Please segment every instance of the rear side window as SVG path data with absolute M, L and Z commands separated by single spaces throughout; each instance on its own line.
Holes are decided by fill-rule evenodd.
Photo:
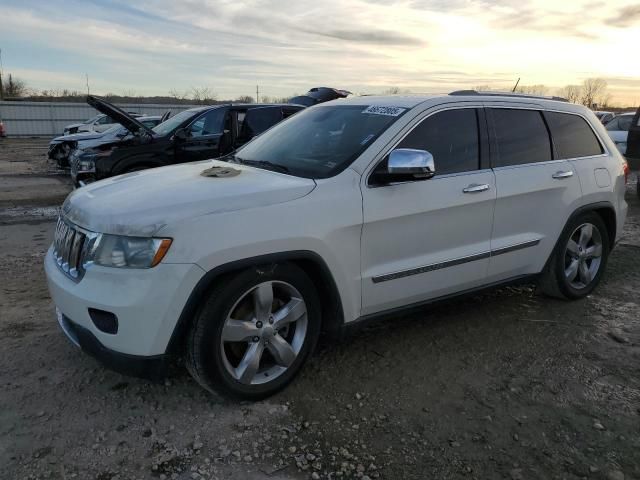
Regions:
M 240 138 L 249 139 L 265 131 L 283 119 L 282 110 L 280 107 L 260 107 L 253 109 L 249 109 L 246 114 L 240 131 Z
M 590 127 L 584 119 L 577 115 L 553 112 L 544 112 L 560 159 L 565 159 L 599 155 L 603 153 L 602 147 L 600 143 Z
M 437 113 L 427 118 L 415 127 L 400 143 L 396 148 L 409 148 L 429 151 L 433 156 L 437 175 L 473 171 L 479 169 L 479 145 L 478 122 L 476 109 L 468 109 L 448 110 Z
M 532 110 L 508 109 L 489 109 L 492 116 L 496 140 L 497 153 L 494 167 L 527 164 L 552 160 L 552 152 L 550 139 L 541 112 Z
M 624 131 L 628 131 L 631 127 L 633 121 L 633 117 L 631 116 L 622 116 L 620 117 L 619 118 L 619 130 Z

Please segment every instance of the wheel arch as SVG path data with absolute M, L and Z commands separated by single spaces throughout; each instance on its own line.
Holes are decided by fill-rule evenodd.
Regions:
M 344 318 L 341 298 L 334 278 L 329 268 L 320 255 L 314 252 L 301 250 L 262 255 L 230 262 L 219 266 L 207 272 L 196 285 L 183 308 L 167 346 L 166 353 L 171 354 L 177 354 L 182 350 L 187 333 L 202 301 L 215 284 L 224 278 L 240 271 L 255 267 L 268 267 L 283 262 L 293 263 L 305 271 L 315 286 L 321 298 L 325 298 L 329 301 L 321 301 L 322 332 L 331 335 L 339 333 L 344 323 Z
M 117 160 L 111 170 L 111 176 L 119 175 L 125 173 L 133 167 L 144 166 L 148 168 L 153 168 L 166 165 L 158 155 L 154 154 L 133 154 Z
M 617 226 L 616 212 L 613 204 L 607 201 L 603 201 L 584 205 L 578 208 L 568 217 L 566 221 L 546 262 L 543 271 L 546 271 L 553 256 L 559 246 L 559 243 L 563 233 L 571 221 L 576 217 L 584 213 L 593 212 L 597 214 L 603 221 L 607 229 L 607 233 L 609 240 L 609 248 L 612 249 L 615 243 L 615 239 Z

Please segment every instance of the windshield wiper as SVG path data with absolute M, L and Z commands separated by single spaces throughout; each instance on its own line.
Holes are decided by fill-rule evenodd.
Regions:
M 263 160 L 248 160 L 235 156 L 232 159 L 239 163 L 244 164 L 251 166 L 261 167 L 270 170 L 278 171 L 282 173 L 288 173 L 290 172 L 289 168 L 283 165 Z

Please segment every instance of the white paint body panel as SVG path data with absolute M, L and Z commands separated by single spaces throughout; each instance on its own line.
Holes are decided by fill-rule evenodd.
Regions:
M 111 178 L 77 190 L 68 197 L 62 210 L 67 220 L 91 231 L 116 234 L 173 238 L 172 246 L 159 266 L 146 270 L 91 267 L 77 284 L 61 273 L 48 254 L 45 263 L 49 286 L 54 302 L 67 317 L 91 330 L 104 345 L 115 351 L 138 355 L 163 354 L 190 292 L 206 272 L 231 262 L 268 254 L 301 251 L 313 252 L 323 260 L 337 285 L 345 322 L 389 309 L 450 294 L 524 274 L 540 272 L 569 216 L 579 207 L 598 202 L 609 202 L 616 211 L 618 237 L 625 217 L 623 160 L 598 120 L 582 107 L 544 100 L 518 100 L 520 106 L 584 114 L 607 149 L 603 156 L 477 171 L 369 189 L 367 175 L 383 157 L 422 117 L 440 108 L 479 107 L 485 104 L 516 105 L 512 98 L 497 103 L 493 97 L 360 97 L 336 101 L 344 104 L 401 106 L 409 109 L 344 171 L 334 177 L 316 181 L 239 165 L 240 175 L 228 178 L 209 178 L 199 175 L 212 161 L 164 167 Z M 86 310 L 92 306 L 117 313 L 123 330 L 116 335 L 102 334 L 93 326 Z M 478 259 L 376 283 L 373 278 L 473 256 Z M 539 239 L 538 245 L 489 258 L 490 251 Z M 490 186 L 484 193 L 464 194 L 461 190 L 474 182 Z M 606 168 L 611 180 L 606 187 L 599 186 L 594 171 Z M 571 169 L 575 175 L 565 180 L 552 179 L 552 173 Z

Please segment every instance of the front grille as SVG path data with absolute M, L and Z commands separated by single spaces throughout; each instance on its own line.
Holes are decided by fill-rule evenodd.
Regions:
M 90 235 L 78 227 L 66 222 L 62 217 L 59 217 L 54 236 L 54 249 L 53 253 L 55 261 L 61 270 L 68 276 L 74 280 L 79 281 L 82 277 L 84 273 L 83 262 L 83 258 L 89 245 Z

